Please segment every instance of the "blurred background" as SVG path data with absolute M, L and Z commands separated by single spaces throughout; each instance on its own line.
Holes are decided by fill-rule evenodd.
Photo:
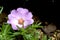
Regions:
M 33 14 L 34 16 L 38 16 L 39 19 L 43 22 L 48 21 L 46 22 L 53 23 L 58 27 L 56 28 L 60 29 L 60 17 L 59 12 L 60 14 L 59 9 L 59 3 L 57 6 L 57 1 L 55 0 L 0 0 L 0 6 L 3 6 L 4 8 L 3 12 L 7 13 L 8 15 L 12 9 L 17 9 L 15 8 L 21 7 L 29 9 Z

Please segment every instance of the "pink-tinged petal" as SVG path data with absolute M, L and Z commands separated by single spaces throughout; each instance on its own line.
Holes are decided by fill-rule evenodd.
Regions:
M 26 19 L 31 19 L 33 16 L 31 12 L 30 12 L 26 15 Z
M 33 24 L 34 20 L 32 19 L 24 21 L 24 28 L 28 26 L 29 25 Z
M 28 9 L 18 8 L 17 9 L 18 13 L 22 15 L 26 15 L 28 11 Z
M 18 24 L 18 21 L 15 19 L 9 21 L 12 26 L 13 30 L 17 30 L 18 29 L 16 25 Z
M 11 11 L 11 14 L 16 14 L 17 12 L 15 9 Z
M 18 19 L 22 16 L 21 15 L 20 12 L 19 14 L 17 10 L 12 10 L 10 16 L 11 16 Z
M 28 21 L 24 21 L 24 27 L 27 27 L 29 25 Z
M 8 16 L 8 19 L 13 19 L 14 18 L 10 13 Z
M 12 26 L 13 31 L 14 30 L 18 30 L 17 26 L 15 24 L 11 24 Z
M 18 20 L 16 19 L 11 19 L 10 22 L 12 24 L 16 24 L 14 25 L 18 24 Z
M 32 20 L 31 18 L 28 22 L 29 24 L 33 24 L 34 22 L 33 18 Z
M 24 16 L 21 17 L 25 20 L 29 20 L 32 19 L 33 16 L 31 12 L 30 12 Z
M 18 15 L 16 14 L 9 14 L 8 17 L 8 19 L 14 19 L 12 18 L 18 19 L 22 18 Z
M 24 9 L 22 8 L 17 8 L 17 11 L 19 12 Z

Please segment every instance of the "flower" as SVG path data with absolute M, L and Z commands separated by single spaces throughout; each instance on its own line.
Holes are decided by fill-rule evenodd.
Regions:
M 11 24 L 11 26 L 12 26 L 13 30 L 18 30 L 18 27 L 20 28 L 26 28 L 29 25 L 33 24 L 34 20 L 32 19 L 33 16 L 31 12 L 30 13 L 28 9 L 25 9 L 25 8 L 17 8 L 17 10 L 14 9 L 14 10 L 11 11 L 11 13 L 8 15 L 8 21 L 7 22 L 8 24 Z M 18 26 L 18 27 L 17 26 Z

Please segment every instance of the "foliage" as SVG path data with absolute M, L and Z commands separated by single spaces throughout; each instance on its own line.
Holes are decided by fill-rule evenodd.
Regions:
M 12 32 L 10 32 L 10 28 L 11 28 L 9 24 L 4 24 L 3 23 L 2 28 L 0 26 L 1 30 L 0 28 L 1 32 L 0 30 L 0 40 L 13 40 L 14 38 L 12 36 Z
M 15 38 L 15 36 L 22 35 L 24 39 L 25 40 L 39 40 L 39 38 L 40 32 L 35 28 L 41 27 L 41 26 L 37 24 L 33 24 L 26 28 L 27 29 L 21 28 L 16 32 L 13 30 L 12 29 L 10 25 L 6 23 L 3 23 L 2 27 L 0 27 L 0 31 L 1 29 L 0 34 L 0 40 L 14 40 Z
M 0 7 L 0 15 L 2 13 L 3 9 L 3 7 Z

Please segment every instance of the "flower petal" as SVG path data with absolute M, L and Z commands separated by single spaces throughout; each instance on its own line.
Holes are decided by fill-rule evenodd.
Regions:
M 26 19 L 31 19 L 33 16 L 31 12 L 30 12 L 26 15 Z
M 10 20 L 11 24 L 12 24 L 12 23 L 16 25 L 17 23 L 18 25 L 18 20 L 13 18 L 13 21 L 12 19 Z
M 12 10 L 10 16 L 14 17 L 18 19 L 21 17 L 21 13 L 20 15 L 17 10 Z
M 32 19 L 33 16 L 31 12 L 30 12 L 24 16 L 21 17 L 25 20 L 29 20 Z
M 16 14 L 17 12 L 15 9 L 11 11 L 11 14 Z
M 24 9 L 22 8 L 17 8 L 17 11 L 19 12 Z
M 29 25 L 28 21 L 24 21 L 24 27 L 27 27 Z
M 17 27 L 18 21 L 15 19 L 12 20 L 12 19 L 9 21 L 12 26 L 13 30 L 17 30 L 18 28 Z
M 24 23 L 24 27 L 28 27 L 27 26 L 32 24 L 34 21 L 33 19 L 29 19 L 31 20 L 26 20 Z
M 22 15 L 26 15 L 28 11 L 28 9 L 18 8 L 17 7 L 17 11 Z
M 17 26 L 15 24 L 11 24 L 13 29 L 14 30 L 18 30 Z
M 34 22 L 33 18 L 32 20 L 31 18 L 28 22 L 30 23 L 28 24 L 33 24 Z
M 14 18 L 10 13 L 8 16 L 8 19 L 13 19 Z

